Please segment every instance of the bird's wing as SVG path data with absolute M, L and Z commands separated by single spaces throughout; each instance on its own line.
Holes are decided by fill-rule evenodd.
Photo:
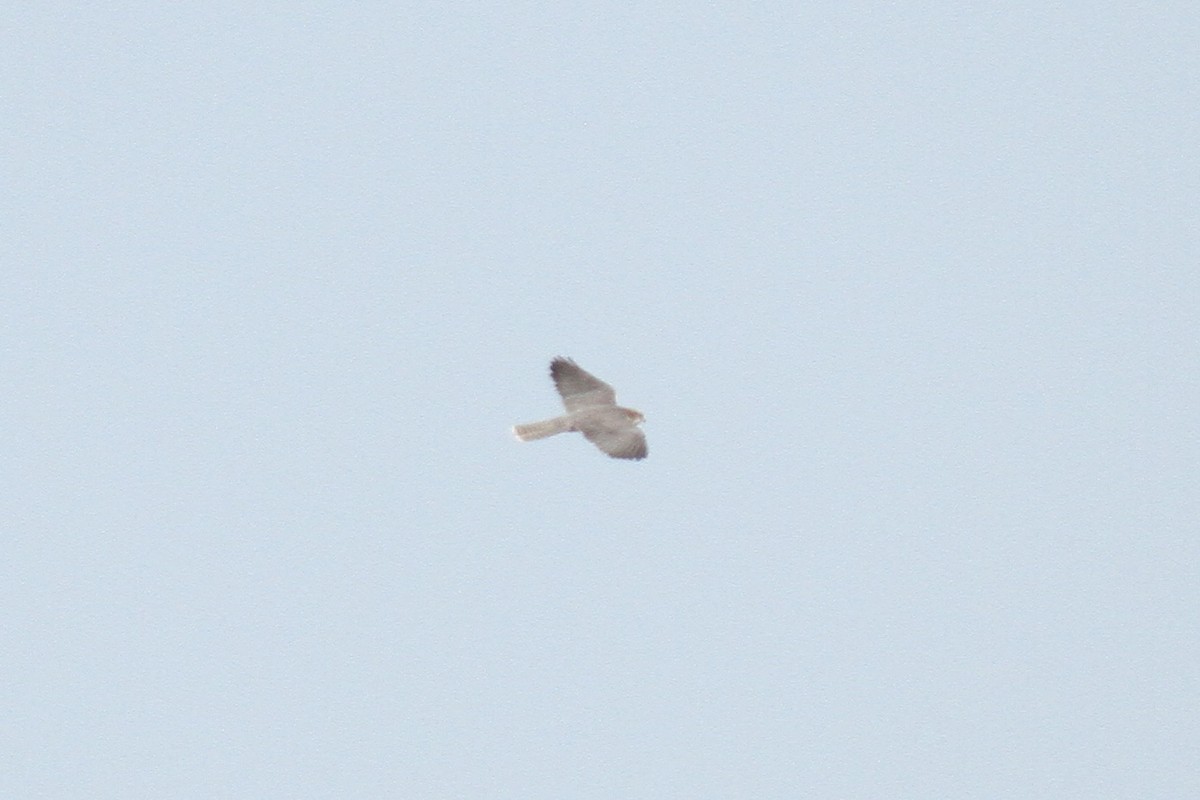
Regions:
M 590 406 L 615 405 L 616 398 L 614 389 L 581 368 L 570 359 L 558 357 L 551 362 L 550 369 L 553 380 L 567 410 L 574 411 Z
M 631 426 L 622 430 L 583 430 L 584 436 L 604 452 L 613 458 L 641 460 L 647 457 L 648 449 L 644 433 L 636 427 Z
M 612 457 L 626 459 L 644 459 L 648 452 L 645 436 L 630 416 L 627 409 L 607 408 L 595 408 L 590 410 L 580 412 L 576 417 L 576 429 L 600 449 Z

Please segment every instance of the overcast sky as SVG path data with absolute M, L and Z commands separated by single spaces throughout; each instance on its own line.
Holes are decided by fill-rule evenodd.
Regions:
M 0 520 L 0 796 L 18 798 L 1110 798 L 1198 798 L 1200 723 L 1200 13 L 1193 3 L 1010 3 L 988 11 L 957 3 L 510 3 L 17 3 L 1 12 Z M 508 429 L 559 410 L 546 365 L 555 354 L 573 357 L 646 415 L 649 459 L 611 461 L 576 435 L 518 444 Z

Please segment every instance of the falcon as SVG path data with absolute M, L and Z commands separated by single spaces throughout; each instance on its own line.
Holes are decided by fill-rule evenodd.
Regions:
M 512 430 L 517 439 L 524 441 L 540 439 L 566 432 L 578 431 L 605 453 L 614 458 L 639 460 L 646 458 L 648 451 L 645 436 L 637 426 L 645 420 L 643 414 L 636 410 L 617 406 L 615 392 L 612 387 L 584 370 L 569 358 L 557 357 L 550 363 L 550 374 L 568 412 L 564 415 L 538 422 L 514 426 Z

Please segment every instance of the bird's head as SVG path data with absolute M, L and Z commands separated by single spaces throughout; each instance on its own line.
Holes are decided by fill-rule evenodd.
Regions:
M 641 424 L 645 418 L 643 414 L 636 410 L 628 408 L 621 408 L 622 412 L 635 424 Z

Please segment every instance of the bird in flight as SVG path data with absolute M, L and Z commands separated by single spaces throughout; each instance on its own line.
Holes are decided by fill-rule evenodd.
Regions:
M 644 419 L 643 414 L 633 409 L 617 406 L 614 388 L 580 368 L 572 359 L 557 357 L 550 363 L 550 373 L 567 411 L 565 415 L 542 421 L 513 427 L 513 432 L 520 441 L 529 441 L 548 437 L 559 433 L 577 431 L 612 458 L 643 460 L 648 454 L 645 436 L 638 426 Z

